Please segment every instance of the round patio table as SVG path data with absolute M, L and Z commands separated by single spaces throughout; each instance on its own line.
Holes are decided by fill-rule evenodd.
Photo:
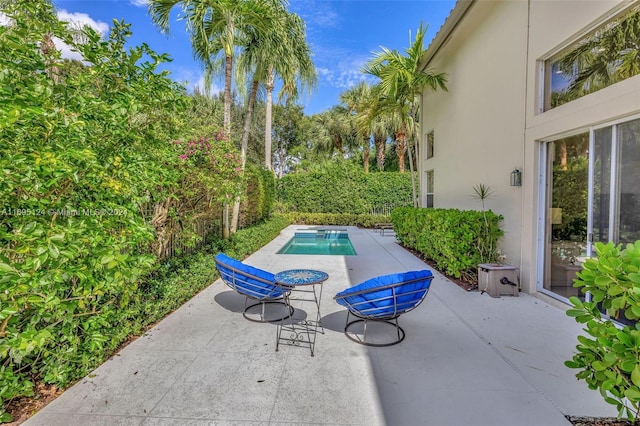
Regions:
M 280 342 L 295 346 L 308 345 L 312 356 L 314 356 L 315 344 L 316 336 L 320 327 L 321 333 L 324 333 L 321 323 L 320 306 L 322 291 L 322 283 L 328 279 L 328 274 L 322 271 L 307 269 L 290 269 L 275 274 L 275 283 L 289 293 L 285 298 L 285 303 L 291 311 L 293 309 L 292 302 L 296 301 L 301 302 L 315 302 L 316 319 L 314 320 L 307 318 L 301 321 L 296 322 L 293 318 L 289 318 L 286 324 L 283 318 L 277 326 L 277 334 L 276 351 L 278 351 Z

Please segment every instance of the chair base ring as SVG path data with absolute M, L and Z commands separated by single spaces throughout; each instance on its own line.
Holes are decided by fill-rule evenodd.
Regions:
M 394 345 L 399 343 L 403 341 L 405 337 L 405 333 L 403 329 L 398 325 L 390 321 L 384 320 L 374 320 L 358 319 L 347 323 L 344 330 L 344 333 L 346 337 L 355 342 L 366 346 L 379 347 L 385 347 Z M 358 339 L 349 334 L 349 328 L 354 324 L 363 322 L 365 323 L 368 321 L 373 321 L 377 323 L 385 323 L 395 327 L 400 337 L 392 342 L 388 343 L 373 343 L 367 342 L 362 339 Z
M 268 323 L 281 321 L 292 317 L 294 313 L 294 308 L 283 301 L 276 300 L 278 301 L 270 301 L 258 302 L 253 304 L 246 307 L 243 313 L 244 318 L 250 321 L 260 323 Z M 260 315 L 261 319 L 255 319 L 248 316 L 247 317 L 247 313 L 250 309 L 263 304 L 279 304 L 287 307 L 289 312 L 285 316 L 267 320 L 265 319 L 262 313 Z

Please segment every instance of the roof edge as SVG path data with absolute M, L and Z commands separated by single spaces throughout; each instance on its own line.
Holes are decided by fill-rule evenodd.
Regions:
M 425 51 L 421 62 L 420 69 L 423 70 L 427 67 L 429 63 L 440 49 L 453 31 L 457 26 L 467 11 L 477 0 L 458 0 L 445 21 Z

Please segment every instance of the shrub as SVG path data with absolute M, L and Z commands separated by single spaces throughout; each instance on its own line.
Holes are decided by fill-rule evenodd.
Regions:
M 385 205 L 398 206 L 405 206 L 412 205 L 411 175 L 407 173 L 402 174 L 395 172 L 365 173 L 358 167 L 346 161 L 338 161 L 326 164 L 305 172 L 288 174 L 277 181 L 277 199 L 282 205 L 282 210 L 286 212 L 294 211 L 307 213 L 364 214 L 369 214 L 373 208 Z
M 247 178 L 247 182 L 244 200 L 241 206 L 241 213 L 239 219 L 239 228 L 245 228 L 255 223 L 268 219 L 271 215 L 275 199 L 275 177 L 272 171 L 268 170 L 263 167 L 252 164 L 247 164 L 245 171 Z
M 3 409 L 5 400 L 32 393 L 33 378 L 63 387 L 88 372 L 133 331 L 139 322 L 128 323 L 126 312 L 141 299 L 140 282 L 156 267 L 157 257 L 150 253 L 152 246 L 157 254 L 165 252 L 153 244 L 167 240 L 163 225 L 169 218 L 186 230 L 191 219 L 207 212 L 212 201 L 228 198 L 227 189 L 235 191 L 235 160 L 229 141 L 222 137 L 209 147 L 182 129 L 185 107 L 189 101 L 183 88 L 157 68 L 169 59 L 143 45 L 125 49 L 130 33 L 129 26 L 115 20 L 107 40 L 91 29 L 84 29 L 85 44 L 77 44 L 64 24 L 58 21 L 49 1 L 15 0 L 5 12 L 11 21 L 0 29 L 0 140 L 0 289 L 0 421 L 9 419 Z M 88 65 L 61 59 L 57 50 L 44 48 L 43 41 L 56 37 L 76 49 Z M 155 207 L 153 221 L 146 221 L 142 209 L 151 203 Z
M 366 228 L 372 228 L 376 224 L 390 222 L 391 218 L 388 216 L 381 215 L 357 214 L 311 213 L 294 212 L 290 213 L 284 213 L 280 215 L 287 218 L 290 223 L 313 225 L 331 225 L 354 226 L 358 226 Z
M 397 238 L 404 246 L 416 250 L 426 258 L 433 261 L 438 269 L 453 277 L 459 278 L 463 275 L 468 278 L 477 276 L 477 264 L 497 262 L 497 243 L 504 232 L 498 227 L 503 217 L 490 211 L 462 211 L 455 209 L 419 209 L 406 207 L 394 209 L 391 215 L 391 220 Z
M 616 406 L 620 416 L 625 416 L 631 420 L 638 418 L 640 406 L 640 325 L 637 321 L 640 317 L 640 240 L 628 245 L 623 251 L 621 245 L 596 243 L 595 247 L 598 257 L 586 260 L 574 283 L 583 293 L 590 292 L 592 301 L 583 302 L 577 297 L 569 298 L 574 308 L 567 311 L 567 315 L 574 317 L 576 321 L 586 325 L 585 332 L 592 337 L 578 336 L 577 352 L 571 360 L 564 362 L 567 367 L 581 370 L 575 376 L 586 381 L 590 389 L 598 390 L 606 402 Z M 632 323 L 621 328 L 608 319 L 602 318 L 600 308 L 612 318 Z

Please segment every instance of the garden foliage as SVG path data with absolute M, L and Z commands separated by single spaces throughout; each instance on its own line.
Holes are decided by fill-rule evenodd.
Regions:
M 289 213 L 280 213 L 283 217 L 287 218 L 289 222 L 298 224 L 315 225 L 329 225 L 352 226 L 358 226 L 366 228 L 373 228 L 376 224 L 383 223 L 389 223 L 391 220 L 390 216 L 385 215 L 369 214 L 330 213 L 315 213 L 291 212 Z
M 250 226 L 255 223 L 268 219 L 271 215 L 275 199 L 275 177 L 273 172 L 263 167 L 248 163 L 245 170 L 246 184 L 245 195 L 244 200 L 241 206 L 241 211 L 239 219 L 239 228 L 245 228 Z
M 340 160 L 324 164 L 305 172 L 288 174 L 277 181 L 277 199 L 282 205 L 284 211 L 289 212 L 355 214 L 369 214 L 372 209 L 387 204 L 395 207 L 412 205 L 411 177 L 409 173 L 386 172 L 374 173 L 364 173 L 361 168 L 347 161 Z
M 622 249 L 622 245 L 595 243 L 597 258 L 587 259 L 573 284 L 585 293 L 590 292 L 591 300 L 585 303 L 576 297 L 569 298 L 574 308 L 567 311 L 567 314 L 586 326 L 584 330 L 588 336 L 578 336 L 577 352 L 571 360 L 564 362 L 567 367 L 578 369 L 577 378 L 585 380 L 590 388 L 599 391 L 605 401 L 616 406 L 620 416 L 625 416 L 632 420 L 637 419 L 640 408 L 640 325 L 638 321 L 640 317 L 640 240 Z M 629 324 L 622 327 L 613 323 L 610 318 Z M 610 317 L 602 318 L 601 309 Z
M 394 230 L 398 239 L 404 246 L 417 251 L 427 259 L 433 261 L 438 269 L 451 276 L 458 278 L 463 277 L 476 277 L 478 264 L 485 263 L 492 263 L 498 260 L 498 243 L 503 233 L 499 226 L 503 217 L 490 211 L 463 211 L 455 209 L 421 209 L 405 207 L 393 210 L 391 217 Z
M 87 27 L 81 31 L 82 44 L 57 18 L 51 5 L 47 1 L 16 0 L 10 10 L 3 11 L 11 20 L 0 28 L 0 223 L 0 421 L 10 420 L 2 408 L 7 400 L 22 395 L 31 396 L 35 379 L 63 387 L 86 374 L 135 331 L 137 322 L 130 318 L 131 307 L 146 297 L 139 283 L 156 267 L 164 245 L 177 230 L 189 230 L 193 221 L 215 214 L 215 203 L 235 197 L 241 182 L 238 155 L 231 142 L 213 128 L 190 128 L 187 133 L 184 110 L 189 101 L 182 86 L 175 84 L 158 66 L 169 59 L 143 45 L 126 49 L 130 26 L 115 20 L 107 40 Z M 83 57 L 83 62 L 62 60 L 53 40 L 62 40 Z

